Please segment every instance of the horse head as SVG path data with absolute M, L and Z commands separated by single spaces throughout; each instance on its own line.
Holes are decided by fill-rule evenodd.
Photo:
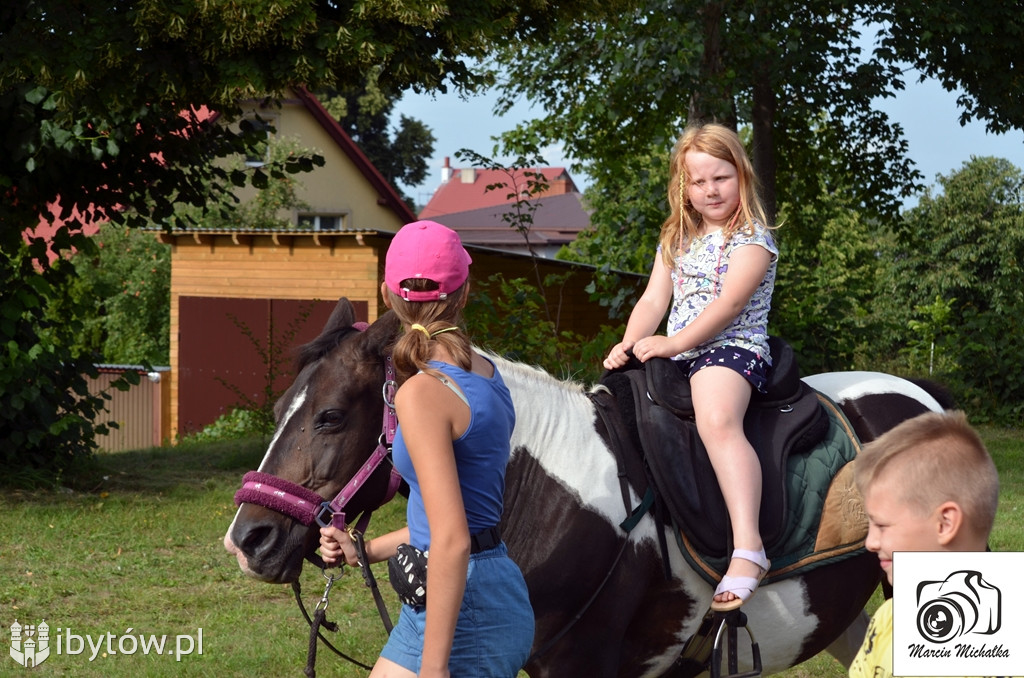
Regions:
M 368 515 L 393 495 L 394 479 L 389 462 L 370 468 L 364 464 L 383 447 L 383 432 L 376 424 L 388 407 L 384 393 L 386 358 L 399 328 L 398 320 L 389 312 L 365 329 L 355 322 L 354 310 L 348 299 L 341 299 L 319 337 L 299 349 L 296 379 L 275 405 L 276 430 L 257 471 L 249 473 L 235 500 L 240 506 L 224 538 L 225 548 L 237 558 L 243 572 L 267 582 L 286 583 L 297 580 L 305 557 L 312 558 L 319 541 L 319 520 L 328 519 L 343 489 L 352 491 L 342 502 L 346 516 Z

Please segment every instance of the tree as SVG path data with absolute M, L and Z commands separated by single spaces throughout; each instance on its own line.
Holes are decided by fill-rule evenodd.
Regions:
M 937 78 L 947 91 L 962 90 L 957 104 L 962 108 L 961 125 L 976 119 L 984 120 L 989 131 L 995 133 L 1024 128 L 1024 97 L 1020 75 L 1024 62 L 1020 39 L 1024 34 L 1024 12 L 1019 2 L 965 3 L 955 0 L 920 0 L 916 2 L 889 2 L 875 19 L 893 28 L 883 33 L 879 48 L 887 58 L 909 63 L 920 72 L 920 79 Z
M 779 214 L 784 226 L 780 231 L 780 262 L 772 306 L 770 332 L 789 341 L 799 358 L 802 373 L 862 369 L 878 369 L 877 320 L 871 313 L 881 263 L 877 255 L 879 243 L 886 235 L 843 200 L 845 193 L 837 193 L 808 204 L 784 204 Z M 815 224 L 817 239 L 802 243 L 790 229 L 790 224 Z
M 157 241 L 153 233 L 106 223 L 95 236 L 89 239 L 85 249 L 70 260 L 76 274 L 68 296 L 51 300 L 51 317 L 57 319 L 69 313 L 68 306 L 92 307 L 92 313 L 83 319 L 83 331 L 75 345 L 83 354 L 96 356 L 104 363 L 153 366 L 169 364 L 170 286 L 170 247 Z
M 974 158 L 957 171 L 939 178 L 941 193 L 926 192 L 916 207 L 907 211 L 897 230 L 894 242 L 880 253 L 883 261 L 892 261 L 876 301 L 878 313 L 888 320 L 890 346 L 911 348 L 924 337 L 935 342 L 941 357 L 936 375 L 952 384 L 965 404 L 996 418 L 1017 422 L 1024 411 L 1024 386 L 1019 378 L 1018 357 L 1024 349 L 1024 337 L 1019 329 L 1024 310 L 1024 175 L 1008 161 L 994 158 Z M 941 309 L 948 304 L 953 322 L 946 322 Z M 915 328 L 908 341 L 905 329 Z
M 547 142 L 563 142 L 570 154 L 607 187 L 634 180 L 624 169 L 632 159 L 645 156 L 654 148 L 666 155 L 686 121 L 717 120 L 736 128 L 749 126 L 752 158 L 763 187 L 762 194 L 772 216 L 779 201 L 808 202 L 821 196 L 819 182 L 805 177 L 832 176 L 850 177 L 842 188 L 853 191 L 848 200 L 870 216 L 896 216 L 901 200 L 918 188 L 919 175 L 908 160 L 902 130 L 873 106 L 873 101 L 903 87 L 900 66 L 875 55 L 866 59 L 861 48 L 861 28 L 877 9 L 872 2 L 842 5 L 818 0 L 799 2 L 675 2 L 642 0 L 625 7 L 614 7 L 605 15 L 584 17 L 559 27 L 558 38 L 542 45 L 509 45 L 496 60 L 508 74 L 501 82 L 504 107 L 523 96 L 549 114 L 530 128 Z M 820 147 L 843 149 L 822 158 Z
M 213 160 L 252 150 L 266 135 L 257 125 L 230 125 L 241 116 L 239 100 L 280 96 L 288 87 L 305 86 L 313 90 L 359 86 L 371 70 L 385 89 L 473 89 L 488 80 L 466 65 L 486 55 L 497 40 L 544 39 L 557 17 L 586 8 L 588 1 L 562 3 L 458 0 L 447 4 L 363 3 L 357 5 L 329 0 L 256 0 L 218 4 L 197 0 L 107 2 L 103 0 L 32 0 L 0 4 L 0 167 L 0 290 L 4 319 L 0 324 L 0 343 L 7 351 L 0 376 L 0 447 L 9 451 L 5 466 L 19 459 L 39 468 L 60 469 L 91 439 L 72 430 L 67 421 L 91 422 L 95 411 L 87 399 L 67 401 L 93 357 L 74 350 L 67 329 L 80 326 L 81 310 L 69 309 L 62 328 L 47 325 L 43 309 L 68 289 L 67 266 L 52 265 L 46 251 L 66 252 L 87 247 L 80 230 L 86 221 L 108 220 L 117 225 L 165 224 L 181 203 L 206 211 L 239 184 L 265 185 L 269 178 L 312 168 L 314 159 L 300 156 L 248 173 L 227 168 Z M 62 225 L 49 243 L 38 237 L 25 248 L 22 235 L 50 214 Z

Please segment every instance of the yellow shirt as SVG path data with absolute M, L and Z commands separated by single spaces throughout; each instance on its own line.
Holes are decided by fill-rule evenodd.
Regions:
M 887 599 L 878 609 L 872 618 L 866 633 L 864 641 L 849 670 L 849 678 L 893 678 L 892 656 L 892 599 Z

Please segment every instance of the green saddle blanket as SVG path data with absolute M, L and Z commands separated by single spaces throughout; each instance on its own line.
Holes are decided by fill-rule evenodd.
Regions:
M 764 581 L 769 583 L 800 574 L 823 564 L 857 555 L 863 551 L 867 530 L 867 519 L 860 495 L 853 482 L 853 468 L 860 446 L 851 425 L 837 405 L 825 396 L 816 394 L 828 416 L 828 425 L 824 440 L 805 453 L 789 455 L 786 464 L 785 481 L 788 495 L 786 528 L 767 548 L 767 554 L 773 566 Z M 685 528 L 675 531 L 684 558 L 710 583 L 717 584 L 728 567 L 730 557 L 702 554 L 687 536 Z

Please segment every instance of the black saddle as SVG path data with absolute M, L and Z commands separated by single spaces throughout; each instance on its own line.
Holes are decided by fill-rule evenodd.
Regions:
M 657 511 L 683 532 L 698 551 L 713 558 L 726 557 L 731 533 L 726 508 L 717 477 L 696 428 L 688 379 L 675 362 L 667 359 L 654 359 L 642 365 L 638 361 L 605 375 L 601 382 L 612 391 L 626 420 L 625 408 L 634 407 L 635 421 L 631 421 L 647 474 L 645 480 L 655 489 Z M 789 455 L 804 453 L 823 439 L 829 428 L 829 419 L 815 392 L 801 381 L 793 351 L 787 343 L 772 336 L 769 344 L 774 363 L 769 370 L 765 393 L 754 393 L 744 421 L 745 433 L 756 451 L 761 465 L 763 486 L 760 513 L 760 531 L 767 551 L 784 538 L 787 528 L 789 496 L 785 477 Z

